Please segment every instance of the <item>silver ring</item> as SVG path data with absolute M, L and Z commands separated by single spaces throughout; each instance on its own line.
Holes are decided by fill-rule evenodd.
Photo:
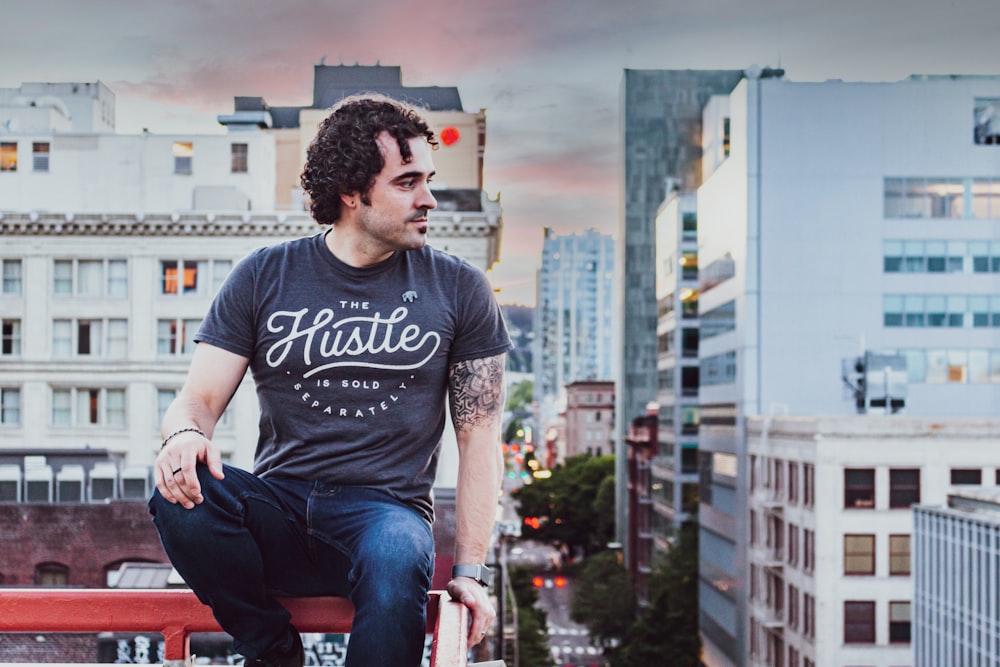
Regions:
M 172 475 L 176 475 L 177 473 L 181 472 L 183 468 L 182 467 L 176 468 L 178 469 L 173 470 Z

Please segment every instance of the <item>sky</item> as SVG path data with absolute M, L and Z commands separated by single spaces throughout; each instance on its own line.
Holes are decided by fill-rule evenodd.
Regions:
M 117 131 L 126 133 L 223 132 L 215 116 L 231 111 L 234 95 L 261 96 L 274 106 L 311 105 L 313 64 L 400 65 L 405 86 L 457 86 L 467 111 L 487 110 L 485 186 L 490 196 L 500 195 L 505 213 L 500 262 L 489 274 L 502 303 L 535 304 L 534 282 L 546 225 L 562 236 L 591 229 L 617 237 L 619 220 L 619 93 L 625 69 L 744 69 L 754 64 L 784 68 L 787 81 L 898 81 L 912 74 L 1000 74 L 1000 0 L 410 0 L 6 0 L 0 0 L 0 87 L 16 87 L 27 81 L 104 81 L 117 95 Z

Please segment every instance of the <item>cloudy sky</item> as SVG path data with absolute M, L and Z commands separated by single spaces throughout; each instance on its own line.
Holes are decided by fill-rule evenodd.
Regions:
M 505 212 L 502 259 L 491 275 L 503 302 L 532 303 L 544 225 L 564 235 L 592 228 L 617 235 L 619 95 L 623 69 L 743 69 L 752 64 L 782 66 L 791 81 L 844 80 L 895 81 L 916 73 L 1000 74 L 1000 0 L 423 0 L 241 0 L 0 0 L 0 87 L 15 87 L 24 81 L 105 81 L 118 95 L 118 132 L 220 132 L 215 115 L 230 111 L 235 95 L 261 96 L 274 105 L 310 105 L 313 67 L 325 56 L 327 64 L 401 65 L 405 85 L 457 86 L 467 110 L 487 109 L 486 190 L 501 194 Z

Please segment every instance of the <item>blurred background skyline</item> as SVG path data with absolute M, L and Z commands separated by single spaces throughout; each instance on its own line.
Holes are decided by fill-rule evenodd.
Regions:
M 754 64 L 784 68 L 789 81 L 896 81 L 914 74 L 1000 74 L 1000 55 L 993 32 L 1000 21 L 1000 4 L 992 0 L 841 2 L 707 0 L 696 5 L 651 0 L 611 3 L 589 0 L 430 2 L 412 5 L 386 0 L 359 3 L 290 0 L 281 4 L 178 1 L 172 3 L 48 0 L 17 4 L 4 0 L 0 9 L 8 33 L 0 49 L 0 87 L 15 87 L 26 81 L 104 81 L 118 97 L 117 129 L 120 133 L 224 132 L 215 117 L 231 110 L 234 95 L 262 96 L 271 105 L 309 104 L 314 64 L 400 65 L 405 86 L 457 86 L 466 110 L 487 109 L 486 191 L 501 194 L 505 220 L 501 260 L 491 273 L 503 303 L 535 304 L 535 281 L 545 225 L 564 235 L 590 229 L 617 236 L 619 199 L 620 90 L 624 69 L 743 69 Z

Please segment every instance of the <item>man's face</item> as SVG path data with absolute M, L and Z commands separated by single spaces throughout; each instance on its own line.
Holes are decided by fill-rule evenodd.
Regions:
M 388 255 L 394 251 L 421 248 L 425 244 L 428 225 L 428 211 L 436 207 L 436 201 L 430 191 L 429 184 L 435 173 L 431 154 L 432 148 L 423 137 L 410 139 L 409 143 L 412 153 L 412 161 L 404 163 L 396 140 L 386 133 L 382 133 L 376 139 L 384 158 L 384 168 L 376 176 L 367 197 L 362 199 L 359 211 L 359 226 L 369 245 L 368 249 L 372 255 Z

